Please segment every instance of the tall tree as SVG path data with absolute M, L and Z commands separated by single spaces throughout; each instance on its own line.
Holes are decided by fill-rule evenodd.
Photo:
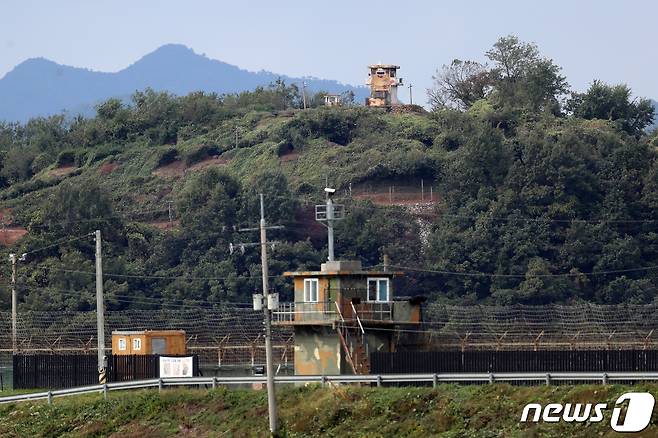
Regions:
M 448 107 L 466 110 L 478 100 L 485 98 L 492 85 L 491 75 L 487 66 L 474 61 L 454 59 L 450 65 L 443 65 L 432 78 L 434 82 L 433 88 L 427 90 L 429 102 L 433 109 Z
M 567 107 L 572 112 L 574 116 L 586 119 L 600 119 L 612 121 L 621 129 L 633 135 L 639 135 L 652 124 L 655 116 L 655 109 L 650 99 L 633 99 L 631 89 L 625 84 L 613 85 L 608 85 L 596 79 L 585 93 L 573 93 Z
M 560 98 L 568 92 L 568 84 L 565 77 L 559 74 L 561 68 L 555 64 L 550 59 L 541 57 L 538 47 L 534 44 L 520 41 L 518 37 L 511 35 L 499 39 L 490 50 L 486 52 L 486 56 L 495 64 L 492 73 L 494 78 L 495 100 L 499 106 L 518 108 L 535 112 L 544 110 L 557 114 L 560 110 Z

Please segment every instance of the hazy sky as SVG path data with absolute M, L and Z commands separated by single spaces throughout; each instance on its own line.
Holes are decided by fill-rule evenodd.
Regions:
M 295 76 L 310 75 L 355 84 L 364 83 L 367 64 L 380 61 L 402 65 L 400 76 L 414 85 L 414 100 L 425 99 L 424 90 L 431 85 L 431 77 L 437 67 L 455 58 L 484 60 L 483 53 L 501 36 L 514 33 L 523 40 L 537 43 L 543 54 L 555 60 L 574 88 L 583 90 L 595 77 L 612 83 L 625 82 L 639 95 L 658 99 L 658 1 L 559 0 L 490 1 L 355 1 L 300 1 L 104 0 L 0 0 L 0 77 L 26 58 L 45 57 L 64 64 L 104 71 L 118 71 L 164 43 L 182 43 L 207 56 L 251 70 L 263 69 Z

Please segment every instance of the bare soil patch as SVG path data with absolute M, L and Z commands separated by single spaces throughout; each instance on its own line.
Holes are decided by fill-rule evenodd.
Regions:
M 174 220 L 170 222 L 167 220 L 163 220 L 165 221 L 154 221 L 144 222 L 148 225 L 152 226 L 161 230 L 169 230 L 176 229 L 180 228 L 180 220 Z
M 283 162 L 297 161 L 300 155 L 299 151 L 292 150 L 291 151 L 284 154 L 279 157 L 280 161 Z
M 120 165 L 116 162 L 112 161 L 112 162 L 105 163 L 99 167 L 99 173 L 102 175 L 106 175 L 111 173 L 116 170 L 119 166 Z
M 173 178 L 180 177 L 191 171 L 195 171 L 214 166 L 224 166 L 231 161 L 220 156 L 216 156 L 214 157 L 210 157 L 194 164 L 188 167 L 183 160 L 176 160 L 169 164 L 160 167 L 153 171 L 154 175 L 165 178 Z
M 47 175 L 51 177 L 55 177 L 66 176 L 76 171 L 78 168 L 73 165 L 67 165 L 52 170 L 47 173 Z
M 0 245 L 8 246 L 12 245 L 18 241 L 25 236 L 28 232 L 24 227 L 15 227 L 8 227 L 0 230 Z

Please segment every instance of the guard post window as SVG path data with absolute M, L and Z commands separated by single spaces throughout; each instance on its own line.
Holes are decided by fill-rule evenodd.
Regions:
M 304 279 L 304 302 L 318 302 L 318 279 Z
M 389 285 L 389 278 L 368 278 L 367 299 L 368 301 L 383 302 L 390 302 Z

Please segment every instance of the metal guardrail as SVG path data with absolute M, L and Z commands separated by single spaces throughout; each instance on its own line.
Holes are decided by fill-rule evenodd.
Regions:
M 539 382 L 547 385 L 558 382 L 585 381 L 605 384 L 622 381 L 658 381 L 658 372 L 557 372 L 553 373 L 452 373 L 430 374 L 392 374 L 370 375 L 341 375 L 275 376 L 275 382 L 281 384 L 308 383 L 318 383 L 322 385 L 329 383 L 366 383 L 380 386 L 386 383 L 432 383 L 434 387 L 441 383 L 470 383 Z M 266 376 L 245 376 L 243 377 L 211 377 L 165 378 L 113 383 L 72 388 L 0 397 L 0 404 L 32 400 L 48 400 L 49 405 L 57 397 L 95 393 L 102 393 L 107 399 L 109 391 L 119 390 L 153 388 L 157 387 L 159 391 L 168 386 L 209 386 L 213 388 L 220 386 L 266 383 Z

